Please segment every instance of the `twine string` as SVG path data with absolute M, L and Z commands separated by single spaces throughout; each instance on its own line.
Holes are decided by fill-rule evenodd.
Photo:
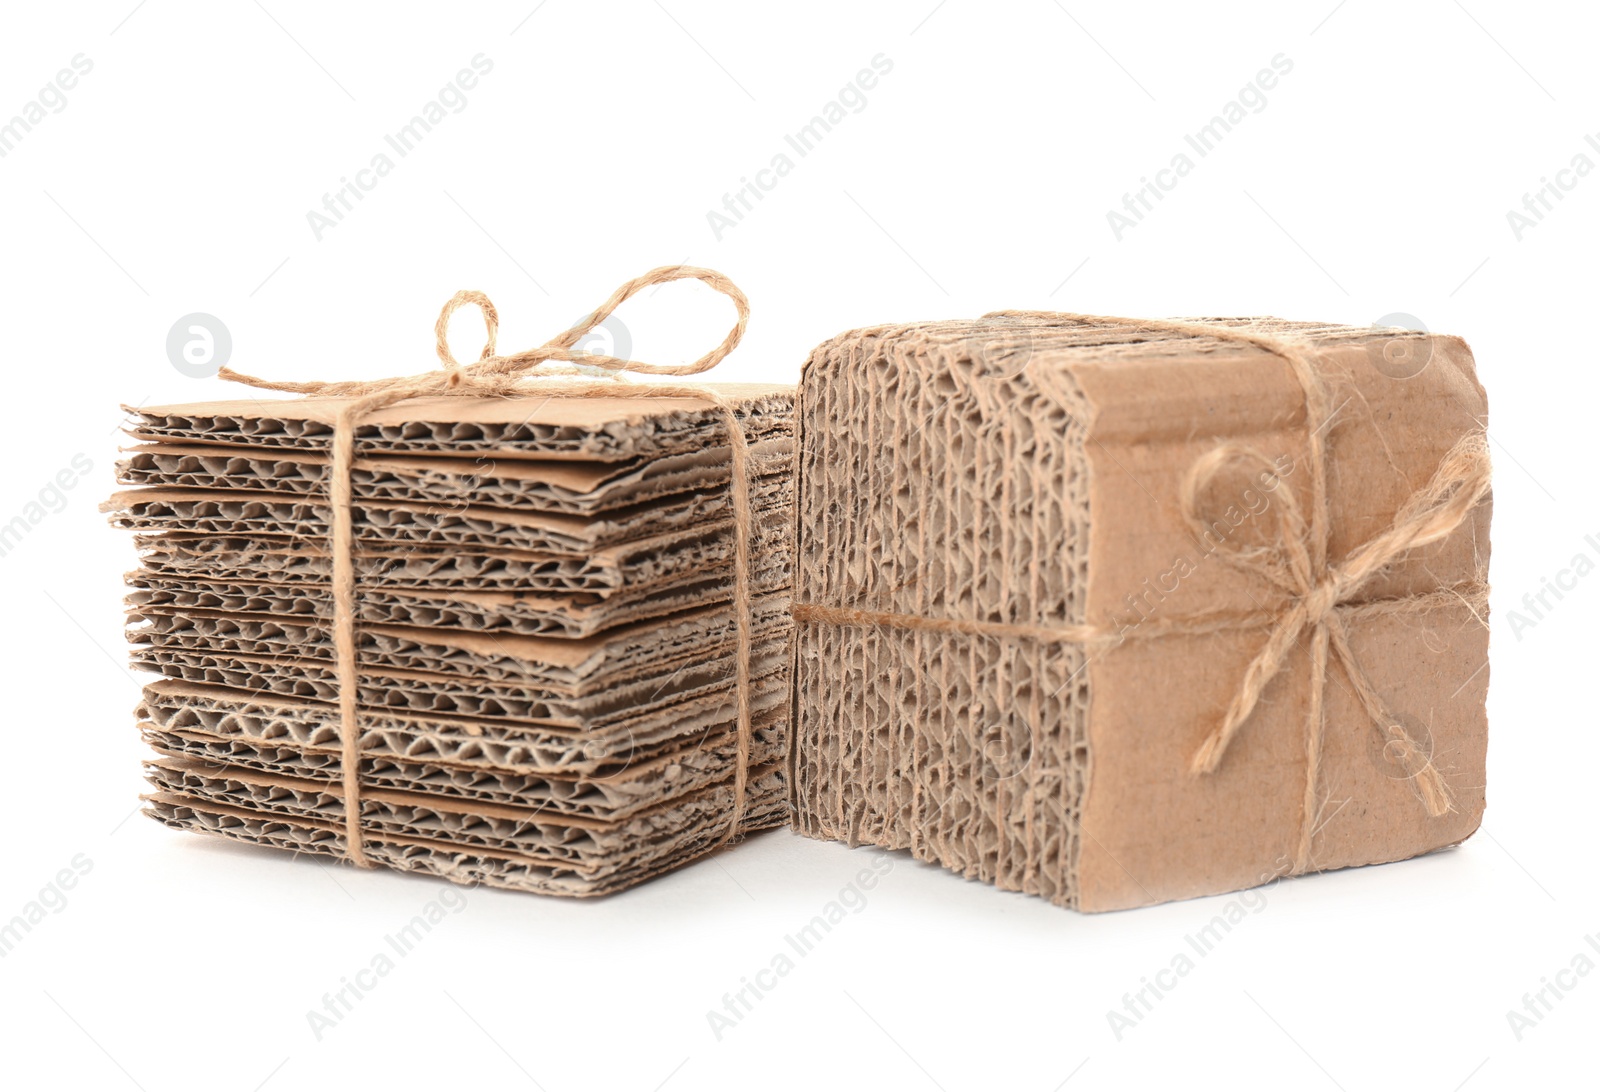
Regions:
M 1481 623 L 1488 587 L 1478 578 L 1454 587 L 1368 601 L 1355 598 L 1378 574 L 1409 551 L 1442 540 L 1461 526 L 1490 489 L 1490 459 L 1485 433 L 1476 430 L 1462 437 L 1441 461 L 1427 485 L 1413 493 L 1397 510 L 1392 525 L 1332 565 L 1328 558 L 1331 519 L 1327 483 L 1328 392 L 1308 345 L 1250 329 L 1201 323 L 1068 314 L 1054 317 L 1086 324 L 1123 326 L 1138 332 L 1204 337 L 1255 346 L 1284 360 L 1301 388 L 1305 407 L 1310 485 L 1309 512 L 1303 512 L 1292 489 L 1279 481 L 1276 534 L 1267 545 L 1228 541 L 1217 549 L 1226 562 L 1266 580 L 1284 594 L 1284 606 L 1275 610 L 1160 619 L 1119 630 L 1093 625 L 1035 626 L 923 617 L 804 603 L 794 606 L 796 621 L 841 625 L 869 625 L 996 638 L 1079 644 L 1091 650 L 1111 648 L 1129 639 L 1145 640 L 1267 627 L 1268 637 L 1247 667 L 1224 714 L 1193 755 L 1189 768 L 1196 776 L 1215 772 L 1267 687 L 1284 669 L 1290 653 L 1309 629 L 1311 678 L 1304 739 L 1306 770 L 1293 872 L 1310 868 L 1326 717 L 1326 680 L 1330 659 L 1337 660 L 1366 716 L 1384 742 L 1385 753 L 1417 771 L 1409 779 L 1428 816 L 1436 818 L 1454 810 L 1453 794 L 1427 751 L 1392 714 L 1351 649 L 1349 622 L 1419 613 L 1452 604 L 1464 604 Z M 1223 470 L 1234 465 L 1277 474 L 1264 452 L 1228 441 L 1200 456 L 1178 487 L 1184 516 L 1195 531 L 1207 530 L 1199 511 L 1205 490 Z M 996 318 L 1028 314 L 1002 311 Z
M 736 837 L 745 813 L 752 731 L 750 684 L 753 637 L 749 545 L 753 521 L 750 502 L 748 439 L 733 402 L 714 389 L 688 384 L 627 382 L 624 372 L 661 376 L 691 376 L 713 369 L 738 345 L 749 323 L 749 300 L 730 279 L 713 270 L 680 265 L 659 267 L 622 284 L 593 312 L 540 347 L 503 356 L 497 355 L 498 311 L 482 291 L 460 291 L 445 304 L 435 325 L 436 349 L 442 368 L 413 376 L 347 381 L 276 381 L 220 368 L 217 377 L 249 386 L 319 398 L 350 398 L 334 417 L 330 474 L 332 586 L 347 857 L 359 867 L 373 867 L 364 847 L 361 800 L 359 703 L 352 483 L 356 429 L 370 414 L 401 401 L 431 396 L 489 398 L 531 393 L 552 397 L 693 399 L 712 404 L 726 430 L 731 451 L 730 496 L 735 536 L 734 565 L 736 760 L 733 808 L 720 845 Z M 697 279 L 731 300 L 737 311 L 736 323 L 718 347 L 683 366 L 655 364 L 574 350 L 581 337 L 600 326 L 621 304 L 646 287 L 683 279 Z M 470 303 L 480 309 L 486 328 L 486 343 L 477 361 L 463 366 L 450 352 L 447 335 L 453 313 Z M 577 361 L 602 370 L 603 375 L 579 377 L 562 365 Z

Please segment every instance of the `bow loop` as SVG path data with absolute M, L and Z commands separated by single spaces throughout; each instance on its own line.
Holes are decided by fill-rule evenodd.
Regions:
M 487 295 L 477 290 L 458 291 L 444 306 L 435 325 L 436 351 L 447 372 L 458 372 L 462 367 L 450 351 L 447 338 L 450 319 L 455 311 L 466 304 L 476 305 L 480 309 L 486 328 L 486 343 L 479 357 L 480 361 L 488 360 L 495 355 L 499 323 L 497 310 Z
M 474 291 L 458 292 L 443 308 L 436 324 L 437 351 L 446 370 L 459 369 L 474 376 L 511 377 L 569 374 L 547 366 L 553 362 L 579 363 L 607 374 L 604 378 L 619 378 L 622 372 L 662 376 L 686 376 L 702 373 L 717 365 L 737 346 L 747 327 L 750 307 L 744 294 L 730 279 L 713 270 L 687 266 L 671 266 L 654 269 L 619 286 L 606 301 L 574 325 L 538 348 L 501 356 L 494 354 L 499 316 L 485 294 Z M 698 279 L 732 301 L 738 314 L 735 325 L 719 345 L 690 364 L 664 365 L 579 351 L 575 347 L 585 335 L 601 326 L 621 304 L 645 288 L 682 279 Z M 448 324 L 454 312 L 466 303 L 476 304 L 483 313 L 489 337 L 479 361 L 463 367 L 454 358 L 447 345 Z
M 659 267 L 625 283 L 587 317 L 542 346 L 505 356 L 496 355 L 499 322 L 497 309 L 484 293 L 474 290 L 459 291 L 443 307 L 435 325 L 436 350 L 442 369 L 420 375 L 365 381 L 288 381 L 270 380 L 220 368 L 218 378 L 255 387 L 315 397 L 361 397 L 364 413 L 409 398 L 445 394 L 489 397 L 511 393 L 520 378 L 569 374 L 547 366 L 552 362 L 576 362 L 611 373 L 597 378 L 620 379 L 622 372 L 661 376 L 688 376 L 705 372 L 725 359 L 739 343 L 748 326 L 749 306 L 746 296 L 731 280 L 714 270 L 680 265 Z M 582 352 L 574 348 L 583 335 L 600 326 L 622 303 L 646 287 L 683 279 L 698 279 L 731 300 L 737 311 L 736 323 L 719 345 L 690 364 L 664 365 Z M 469 303 L 480 308 L 488 335 L 478 361 L 464 365 L 455 359 L 448 346 L 448 327 L 455 312 Z

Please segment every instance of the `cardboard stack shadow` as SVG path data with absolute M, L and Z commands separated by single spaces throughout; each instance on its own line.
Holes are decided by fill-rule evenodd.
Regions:
M 621 890 L 721 845 L 733 817 L 737 760 L 734 541 L 729 434 L 715 408 L 689 398 L 418 398 L 372 413 L 357 429 L 353 473 L 362 845 L 372 862 L 464 882 L 561 895 L 594 895 Z M 142 565 L 127 577 L 132 664 L 166 677 L 146 687 L 137 716 L 149 746 L 147 813 L 164 824 L 302 852 L 347 856 L 331 593 L 329 447 L 337 399 L 223 402 L 132 410 L 119 493 L 107 505 L 115 525 L 134 531 Z M 716 384 L 735 405 L 750 447 L 751 739 L 742 832 L 785 822 L 793 388 Z

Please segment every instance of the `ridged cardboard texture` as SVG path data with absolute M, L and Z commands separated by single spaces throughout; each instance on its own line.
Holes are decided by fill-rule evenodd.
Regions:
M 567 895 L 598 895 L 631 885 L 716 847 L 729 833 L 738 760 L 733 681 L 736 658 L 729 436 L 717 413 L 690 399 L 416 399 L 375 413 L 357 429 L 358 458 L 353 470 L 362 844 L 371 861 L 466 882 Z M 303 852 L 348 852 L 333 640 L 327 451 L 337 400 L 295 400 L 138 409 L 119 476 L 128 489 L 107 503 L 114 524 L 134 531 L 142 565 L 127 578 L 133 664 L 167 677 L 145 689 L 138 729 L 158 756 L 147 763 L 147 812 L 165 824 Z M 785 388 L 723 385 L 750 440 L 751 730 L 741 832 L 786 819 L 793 392 Z
M 1249 887 L 1285 873 L 1300 829 L 1307 770 L 1308 635 L 1303 634 L 1215 772 L 1196 775 L 1190 761 L 1233 697 L 1271 625 L 1158 637 L 1163 620 L 1287 610 L 1282 591 L 1222 557 L 1220 547 L 1270 546 L 1280 495 L 1247 478 L 1218 477 L 1200 500 L 1210 533 L 1196 535 L 1180 502 L 1198 461 L 1223 444 L 1246 445 L 1277 461 L 1275 485 L 1306 502 L 1311 429 L 1328 451 L 1328 556 L 1334 564 L 1387 527 L 1463 436 L 1483 430 L 1487 406 L 1468 349 L 1458 338 L 1266 320 L 1218 320 L 1307 345 L 1335 411 L 1328 420 L 1307 420 L 1307 394 L 1279 355 L 1226 338 L 1146 331 L 1055 316 L 1006 314 L 973 321 L 882 327 L 848 333 L 815 349 L 803 371 L 799 430 L 796 665 L 791 787 L 797 829 L 812 836 L 905 849 L 971 878 L 1089 911 L 1122 908 Z M 1453 811 L 1434 818 L 1420 805 L 1411 770 L 1393 761 L 1337 665 L 1329 666 L 1310 870 L 1395 860 L 1459 842 L 1475 830 L 1483 812 L 1487 627 L 1466 596 L 1418 615 L 1351 616 L 1350 644 L 1379 694 L 1425 747 L 1454 797 Z M 1484 500 L 1449 537 L 1401 556 L 1359 591 L 1362 606 L 1485 581 L 1490 505 Z M 1082 627 L 1116 637 L 1102 644 L 806 619 L 804 604 L 925 619 L 1040 628 Z

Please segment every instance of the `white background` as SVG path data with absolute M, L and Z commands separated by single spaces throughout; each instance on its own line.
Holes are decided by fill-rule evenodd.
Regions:
M 456 5 L 121 1 L 107 5 L 9 5 L 0 39 L 0 120 L 21 108 L 80 52 L 94 67 L 0 162 L 0 291 L 8 404 L 0 524 L 19 514 L 77 453 L 95 469 L 1 561 L 9 686 L 0 921 L 22 910 L 79 853 L 93 869 L 0 963 L 0 1079 L 9 1087 L 200 1089 L 662 1088 L 1106 1089 L 1136 1087 L 1503 1089 L 1593 1086 L 1600 972 L 1583 979 L 1519 1040 L 1506 1017 L 1600 935 L 1594 836 L 1596 576 L 1587 576 L 1535 625 L 1512 632 L 1509 613 L 1581 553 L 1600 559 L 1595 483 L 1595 253 L 1600 177 L 1585 176 L 1520 240 L 1506 217 L 1600 132 L 1591 9 L 1501 0 L 1120 5 L 1099 0 L 742 5 L 691 1 Z M 131 813 L 142 783 L 117 609 L 132 544 L 103 524 L 122 404 L 222 397 L 223 384 L 180 376 L 163 347 L 177 317 L 205 311 L 227 323 L 238 369 L 281 377 L 375 377 L 430 368 L 436 308 L 459 287 L 483 288 L 501 307 L 505 350 L 542 343 L 629 276 L 681 260 L 726 271 L 754 300 L 749 337 L 718 377 L 793 380 L 810 346 L 852 326 L 1029 307 L 1140 315 L 1264 313 L 1365 324 L 1396 311 L 1470 340 L 1490 395 L 1496 472 L 1489 816 L 1464 847 L 1407 863 L 1287 881 L 1120 1041 L 1105 1015 L 1170 960 L 1228 897 L 1090 917 L 972 884 L 899 856 L 869 899 L 719 1042 L 706 1019 L 867 863 L 868 853 L 772 832 L 633 892 L 592 904 L 478 891 L 320 1042 L 305 1018 L 444 886 L 173 833 Z M 480 52 L 494 65 L 468 98 L 319 242 L 305 217 Z M 1120 242 L 1105 217 L 1281 52 L 1294 70 Z M 851 114 L 719 240 L 706 218 L 881 52 L 894 66 Z M 721 339 L 730 310 L 706 290 L 675 285 L 625 311 L 636 357 L 682 361 Z M 468 312 L 454 337 L 463 358 L 479 344 Z

